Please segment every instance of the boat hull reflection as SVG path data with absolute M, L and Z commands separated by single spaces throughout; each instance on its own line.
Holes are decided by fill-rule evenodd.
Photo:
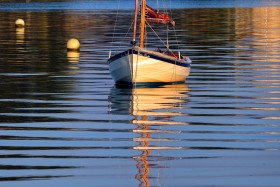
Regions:
M 131 88 L 113 87 L 111 91 L 110 99 L 110 104 L 111 112 L 115 114 L 121 114 L 125 115 L 129 114 L 135 116 L 140 116 L 144 115 L 149 116 L 160 116 L 171 115 L 169 116 L 182 115 L 179 113 L 170 111 L 167 109 L 176 109 L 181 108 L 182 105 L 186 104 L 188 95 L 189 88 L 188 88 L 187 84 L 172 84 L 170 85 L 165 85 L 157 87 L 135 87 Z M 153 122 L 157 123 L 156 121 Z

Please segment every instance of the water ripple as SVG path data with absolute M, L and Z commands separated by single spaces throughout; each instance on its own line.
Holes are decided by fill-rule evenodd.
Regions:
M 126 37 L 122 34 L 127 32 L 126 26 L 132 19 L 129 13 L 124 11 L 133 2 L 125 0 L 117 18 L 118 26 L 113 34 L 116 11 L 112 8 L 116 2 L 108 1 L 38 2 L 20 3 L 13 1 L 0 4 L 0 54 L 0 92 L 0 181 L 2 186 L 92 186 L 93 183 L 98 186 L 150 186 L 257 186 L 272 187 L 279 183 L 280 127 L 279 47 L 279 7 L 275 6 L 276 0 L 264 7 L 259 7 L 265 2 L 254 2 L 249 9 L 247 3 L 235 5 L 247 8 L 213 8 L 213 4 L 232 7 L 232 2 L 204 1 L 200 5 L 212 7 L 196 9 L 198 1 L 178 1 L 174 7 L 189 7 L 185 9 L 179 8 L 172 14 L 176 19 L 176 35 L 170 31 L 170 46 L 174 48 L 176 37 L 182 52 L 193 60 L 191 73 L 184 84 L 126 88 L 115 87 L 106 63 L 110 49 L 125 50 L 130 44 L 130 31 Z M 66 41 L 73 37 L 78 38 L 81 44 L 80 52 L 66 52 Z M 25 19 L 26 27 L 20 30 L 14 28 L 14 20 L 19 17 Z M 150 44 L 154 47 L 159 47 L 155 37 L 148 35 Z M 157 30 L 160 36 L 167 36 L 161 29 Z M 110 13 L 103 9 L 112 9 Z

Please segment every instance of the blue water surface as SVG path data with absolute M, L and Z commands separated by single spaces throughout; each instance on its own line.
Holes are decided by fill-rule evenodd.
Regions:
M 0 4 L 0 11 L 53 11 L 66 10 L 79 11 L 102 10 L 114 10 L 118 9 L 125 10 L 134 9 L 134 0 L 96 0 L 88 1 L 70 0 L 68 1 L 26 1 L 22 2 L 18 1 L 5 1 Z M 171 1 L 167 1 L 162 5 L 157 5 L 157 1 L 146 2 L 150 5 L 154 7 L 164 8 L 168 6 L 174 9 L 183 8 L 235 8 L 244 8 L 263 7 L 280 6 L 280 1 L 276 0 L 250 0 L 246 1 L 240 0 L 226 0 L 228 1 L 220 0 L 175 0 Z

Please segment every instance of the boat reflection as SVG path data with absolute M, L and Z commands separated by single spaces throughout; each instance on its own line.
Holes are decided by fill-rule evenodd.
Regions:
M 116 114 L 120 114 L 125 115 L 129 114 L 135 116 L 153 116 L 153 123 L 158 123 L 156 119 L 161 116 L 165 116 L 167 117 L 181 115 L 177 112 L 172 112 L 172 109 L 176 109 L 181 108 L 182 105 L 186 103 L 186 99 L 188 96 L 188 92 L 189 90 L 187 84 L 173 84 L 171 85 L 166 85 L 159 87 L 142 87 L 126 88 L 114 87 L 112 88 L 109 100 L 110 100 L 110 107 L 111 113 Z M 134 123 L 139 121 L 135 118 Z M 146 124 L 149 121 L 145 121 Z
M 186 104 L 189 90 L 187 84 L 179 84 L 175 85 L 166 85 L 161 87 L 151 88 L 144 87 L 138 88 L 119 88 L 115 87 L 111 90 L 110 101 L 110 105 L 111 113 L 119 115 L 125 115 L 129 114 L 133 116 L 132 123 L 137 127 L 132 131 L 139 135 L 132 140 L 138 144 L 132 148 L 142 152 L 138 155 L 133 157 L 137 164 L 136 165 L 138 172 L 135 177 L 139 182 L 139 187 L 149 187 L 150 185 L 148 175 L 149 177 L 150 167 L 155 164 L 149 164 L 149 156 L 151 156 L 151 151 L 156 150 L 160 150 L 179 149 L 179 147 L 160 146 L 158 143 L 167 140 L 160 138 L 154 137 L 155 134 L 159 135 L 168 131 L 150 129 L 150 126 L 159 125 L 165 125 L 180 124 L 180 122 L 173 121 L 172 118 L 181 114 L 175 110 Z M 152 145 L 152 143 L 157 142 L 157 145 Z M 154 166 L 152 167 L 161 168 L 161 166 Z

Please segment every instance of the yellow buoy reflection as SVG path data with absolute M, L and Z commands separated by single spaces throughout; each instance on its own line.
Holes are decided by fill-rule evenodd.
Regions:
M 73 63 L 78 63 L 79 62 L 80 54 L 78 51 L 69 51 L 68 50 L 67 55 L 68 62 Z
M 16 30 L 16 43 L 19 44 L 24 43 L 25 35 L 25 28 L 23 27 L 17 27 Z

